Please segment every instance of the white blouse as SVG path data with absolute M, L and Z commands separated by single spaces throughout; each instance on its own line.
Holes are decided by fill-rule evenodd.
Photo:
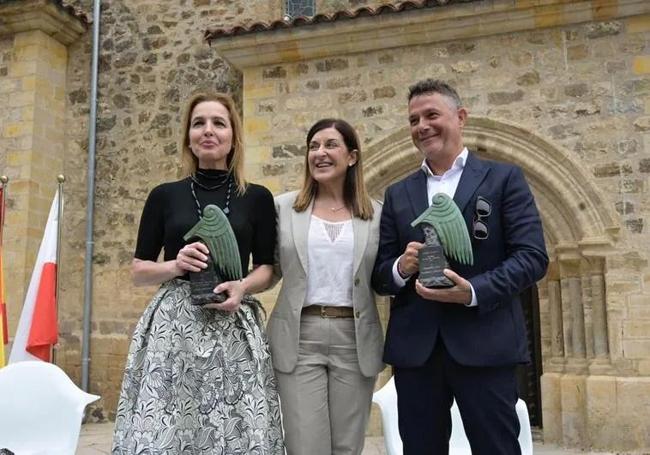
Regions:
M 308 236 L 308 263 L 307 294 L 305 305 L 352 306 L 352 283 L 354 251 L 354 237 L 351 220 L 339 222 L 328 222 L 312 214 Z

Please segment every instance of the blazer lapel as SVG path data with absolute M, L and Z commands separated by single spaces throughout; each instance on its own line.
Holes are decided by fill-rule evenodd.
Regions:
M 365 221 L 355 217 L 352 218 L 352 223 L 354 239 L 354 249 L 353 277 L 355 276 L 360 266 L 364 253 L 366 249 L 368 240 L 370 225 L 371 224 L 369 220 Z
M 296 212 L 295 210 L 291 210 L 292 226 L 292 236 L 294 240 L 296 251 L 305 273 L 309 272 L 308 271 L 307 242 L 313 204 L 313 200 L 304 212 Z
M 489 168 L 471 152 L 469 154 L 457 188 L 453 198 L 461 212 L 464 212 L 465 208 L 473 195 L 485 177 Z
M 430 201 L 428 201 L 426 177 L 424 171 L 420 170 L 413 174 L 406 183 L 406 190 L 408 194 L 408 200 L 410 201 L 413 211 L 414 219 L 421 215 L 424 210 L 428 208 L 430 204 Z

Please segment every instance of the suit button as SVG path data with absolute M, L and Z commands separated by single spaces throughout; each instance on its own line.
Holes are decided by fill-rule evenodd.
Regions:
M 355 286 L 358 286 L 360 282 L 360 279 L 359 278 L 355 278 L 354 283 Z
M 355 311 L 355 317 L 357 320 L 360 316 L 360 313 L 357 309 L 357 311 Z

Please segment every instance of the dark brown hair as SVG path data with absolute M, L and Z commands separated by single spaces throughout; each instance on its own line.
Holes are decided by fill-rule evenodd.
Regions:
M 334 128 L 340 133 L 350 154 L 356 152 L 358 161 L 347 169 L 344 184 L 343 195 L 345 204 L 355 217 L 365 220 L 372 219 L 374 212 L 371 200 L 368 194 L 363 177 L 362 161 L 360 145 L 357 133 L 349 123 L 341 119 L 328 118 L 317 121 L 310 129 L 306 137 L 307 149 L 314 135 L 323 129 Z M 318 192 L 318 184 L 313 178 L 310 172 L 308 162 L 309 151 L 305 155 L 305 164 L 303 184 L 292 207 L 298 212 L 306 210 Z

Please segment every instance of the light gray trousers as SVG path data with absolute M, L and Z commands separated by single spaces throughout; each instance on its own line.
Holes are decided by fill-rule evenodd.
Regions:
M 299 350 L 297 364 L 293 372 L 288 374 L 276 371 L 280 397 L 287 455 L 358 455 L 362 452 L 376 376 L 366 377 L 360 372 L 356 348 L 354 318 L 322 318 L 316 315 L 301 315 Z

